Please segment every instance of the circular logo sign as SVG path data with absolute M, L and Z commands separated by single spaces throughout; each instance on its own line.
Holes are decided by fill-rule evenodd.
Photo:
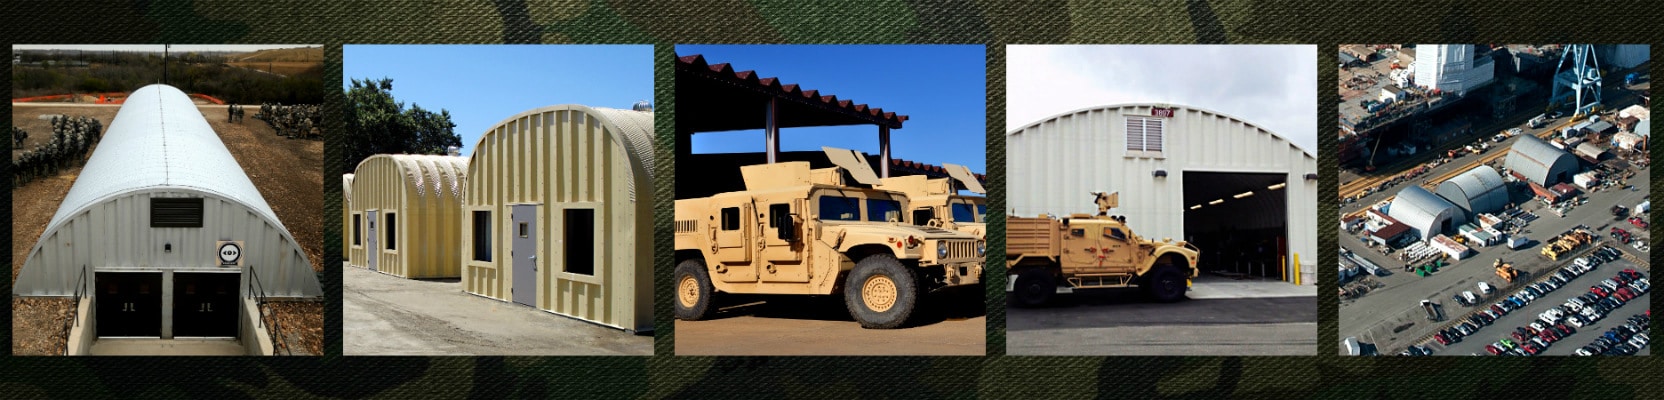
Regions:
M 236 243 L 228 242 L 220 245 L 218 252 L 219 258 L 223 265 L 232 265 L 237 263 L 241 255 L 240 247 Z

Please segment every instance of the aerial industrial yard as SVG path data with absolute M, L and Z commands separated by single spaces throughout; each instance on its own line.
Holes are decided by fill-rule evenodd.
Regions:
M 1340 219 L 1340 333 L 1343 355 L 1625 355 L 1648 354 L 1649 291 L 1648 174 L 1649 101 L 1646 45 L 1349 45 L 1340 47 Z

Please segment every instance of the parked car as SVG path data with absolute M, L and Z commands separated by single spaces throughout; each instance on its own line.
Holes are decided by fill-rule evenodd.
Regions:
M 1495 344 L 1488 344 L 1485 346 L 1485 350 L 1492 355 L 1502 355 L 1503 350 Z

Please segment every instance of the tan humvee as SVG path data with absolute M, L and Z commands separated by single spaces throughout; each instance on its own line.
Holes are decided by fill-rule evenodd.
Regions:
M 986 197 L 958 195 L 953 181 L 961 182 L 968 191 L 985 195 L 985 190 L 966 167 L 952 164 L 943 164 L 952 178 L 934 178 L 918 175 L 885 178 L 874 188 L 905 193 L 912 202 L 909 219 L 913 224 L 960 231 L 985 240 L 986 224 Z
M 1197 276 L 1196 264 L 1198 249 L 1184 241 L 1148 240 L 1134 234 L 1123 216 L 1109 216 L 1108 210 L 1118 206 L 1118 194 L 1093 192 L 1100 209 L 1097 215 L 1075 214 L 1065 218 L 1041 217 L 1009 217 L 1007 221 L 1007 263 L 1012 285 L 1007 288 L 1018 305 L 1037 306 L 1046 303 L 1057 291 L 1140 286 L 1158 301 L 1170 302 L 1182 299 L 1191 279 Z
M 985 242 L 967 234 L 928 226 L 915 226 L 908 221 L 909 199 L 904 193 L 853 186 L 844 182 L 845 173 L 861 184 L 872 185 L 879 181 L 857 151 L 825 148 L 837 167 L 811 170 L 808 162 L 789 162 L 741 167 L 747 190 L 675 201 L 675 316 L 683 320 L 704 319 L 713 309 L 712 302 L 717 293 L 827 295 L 842 289 L 850 314 L 866 328 L 897 328 L 907 321 L 924 293 L 948 287 L 980 284 Z

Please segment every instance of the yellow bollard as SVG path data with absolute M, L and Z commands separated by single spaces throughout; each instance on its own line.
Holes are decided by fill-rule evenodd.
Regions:
M 1301 265 L 1299 261 L 1298 253 L 1293 253 L 1294 259 L 1294 272 L 1293 276 L 1295 285 L 1301 285 L 1301 280 L 1302 276 L 1301 271 Z

